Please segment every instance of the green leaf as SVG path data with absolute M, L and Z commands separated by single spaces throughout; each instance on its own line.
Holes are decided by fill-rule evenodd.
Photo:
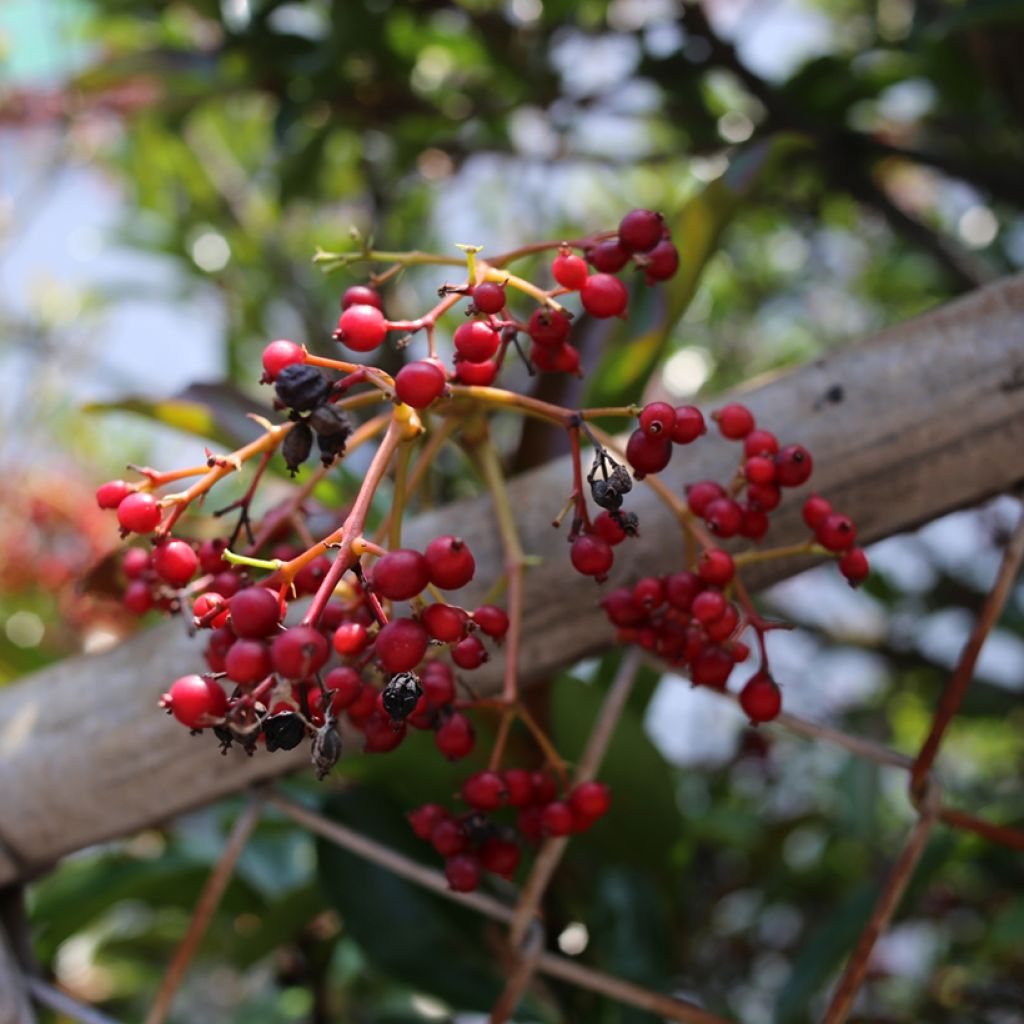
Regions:
M 768 166 L 784 155 L 808 144 L 794 135 L 777 135 L 749 146 L 736 157 L 723 175 L 709 184 L 685 204 L 677 216 L 670 219 L 670 227 L 680 254 L 680 269 L 672 280 L 657 288 L 640 287 L 633 290 L 630 305 L 630 320 L 619 324 L 612 330 L 602 360 L 591 378 L 583 404 L 589 406 L 621 405 L 633 401 L 664 355 L 671 335 L 692 300 L 705 267 L 716 250 L 724 230 L 751 194 Z
M 200 383 L 191 385 L 178 395 L 163 399 L 153 399 L 130 396 L 115 401 L 91 403 L 85 406 L 86 412 L 129 412 L 231 448 L 237 448 L 259 436 L 262 428 L 248 417 L 250 413 L 269 416 L 272 412 L 229 383 L 205 384 Z

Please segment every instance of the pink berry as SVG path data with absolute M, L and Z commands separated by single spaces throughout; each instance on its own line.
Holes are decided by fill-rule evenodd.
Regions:
M 171 686 L 162 701 L 163 706 L 168 707 L 177 720 L 191 729 L 198 729 L 211 724 L 222 718 L 227 709 L 227 697 L 220 685 L 213 681 L 197 675 L 187 675 L 176 680 Z
M 585 260 L 573 254 L 567 249 L 563 249 L 550 265 L 554 279 L 563 287 L 575 291 L 581 289 L 589 277 L 589 269 Z
M 237 636 L 247 638 L 255 638 L 266 637 L 275 631 L 281 617 L 281 609 L 279 600 L 276 594 L 264 587 L 250 587 L 240 591 L 230 598 L 228 604 L 231 616 L 231 626 Z
M 112 480 L 101 485 L 96 492 L 96 499 L 100 509 L 116 509 L 120 504 L 132 491 L 132 486 L 122 480 Z

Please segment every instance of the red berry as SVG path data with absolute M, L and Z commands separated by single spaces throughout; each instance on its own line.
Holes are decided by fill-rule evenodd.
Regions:
M 471 854 L 458 854 L 448 859 L 445 864 L 445 875 L 450 888 L 457 892 L 470 892 L 476 889 L 479 885 L 481 873 L 481 868 L 479 860 Z
M 464 850 L 468 844 L 462 825 L 456 820 L 446 817 L 436 823 L 430 835 L 430 840 L 436 851 L 441 855 L 447 857 L 453 856 Z
M 541 307 L 534 311 L 527 324 L 527 331 L 532 341 L 541 346 L 553 348 L 559 348 L 566 340 L 570 332 L 571 324 L 569 319 L 564 313 L 552 310 L 547 307 Z
M 534 801 L 534 787 L 531 773 L 523 769 L 509 769 L 501 772 L 506 794 L 506 801 L 509 806 L 520 808 L 527 806 Z
M 624 314 L 628 301 L 628 292 L 624 284 L 617 278 L 608 274 L 598 273 L 589 277 L 580 290 L 581 301 L 584 308 L 589 314 L 598 318 L 608 318 Z
M 136 579 L 152 566 L 152 555 L 139 547 L 128 548 L 122 559 L 121 570 L 128 579 Z
M 669 604 L 677 610 L 686 612 L 690 611 L 694 599 L 704 588 L 704 581 L 693 572 L 684 571 L 669 575 L 666 579 L 666 594 Z
M 542 816 L 541 807 L 534 805 L 520 809 L 516 817 L 516 827 L 525 840 L 535 844 L 540 842 L 543 837 L 543 832 L 541 820 Z
M 448 665 L 439 661 L 427 662 L 422 672 L 421 683 L 423 694 L 431 708 L 438 708 L 450 704 L 455 698 L 454 676 Z
M 634 599 L 633 591 L 627 588 L 620 588 L 604 596 L 600 603 L 611 623 L 620 628 L 629 628 L 638 625 L 646 620 L 647 616 L 643 609 Z
M 356 285 L 348 288 L 344 293 L 341 300 L 342 310 L 358 305 L 367 305 L 382 309 L 382 304 L 380 295 L 374 288 L 363 285 Z
M 688 507 L 695 515 L 703 517 L 708 506 L 717 499 L 726 497 L 725 489 L 715 481 L 705 480 L 687 486 L 686 493 Z
M 510 879 L 514 874 L 520 862 L 521 854 L 519 846 L 515 843 L 510 841 L 492 837 L 484 841 L 479 848 L 478 854 L 481 865 L 487 870 L 503 878 Z
M 747 459 L 743 467 L 743 473 L 747 480 L 756 484 L 770 484 L 774 482 L 777 471 L 774 460 L 764 456 L 754 456 Z
M 750 484 L 747 489 L 747 499 L 750 504 L 766 512 L 774 510 L 781 503 L 781 490 L 774 484 Z
M 379 691 L 371 684 L 363 681 L 355 698 L 347 707 L 347 712 L 351 721 L 358 727 L 377 711 Z
M 731 636 L 739 622 L 739 613 L 733 604 L 727 603 L 721 616 L 711 622 L 705 624 L 705 632 L 709 640 L 715 643 L 719 643 L 726 640 Z
M 493 361 L 486 361 L 477 363 L 462 359 L 457 359 L 455 364 L 456 375 L 460 383 L 470 386 L 477 386 L 486 387 L 491 385 L 497 376 L 499 368 L 497 363 Z
M 221 672 L 225 670 L 225 663 L 226 655 L 232 645 L 237 642 L 237 638 L 231 629 L 227 627 L 221 627 L 214 630 L 211 634 L 204 654 L 212 672 Z
M 772 678 L 765 672 L 759 672 L 749 679 L 741 691 L 739 697 L 740 705 L 753 724 L 769 721 L 777 717 L 781 709 L 781 691 Z
M 122 480 L 112 480 L 101 485 L 96 492 L 96 499 L 100 509 L 115 509 L 132 491 L 131 485 Z
M 424 590 L 430 581 L 427 559 L 419 552 L 411 549 L 400 549 L 388 553 L 380 558 L 373 567 L 371 577 L 373 589 L 382 596 L 394 601 L 404 601 L 416 596 Z
M 296 590 L 299 595 L 315 594 L 330 569 L 331 561 L 324 555 L 319 555 L 304 565 L 297 574 L 293 582 Z
M 331 652 L 326 638 L 316 629 L 310 626 L 297 625 L 290 628 L 274 637 L 271 647 L 271 658 L 275 671 L 289 679 L 303 679 L 320 669 L 326 662 Z
M 582 288 L 589 276 L 589 269 L 585 260 L 573 254 L 567 248 L 561 250 L 552 262 L 551 268 L 554 279 L 563 287 L 574 291 Z
M 734 662 L 728 651 L 718 646 L 710 646 L 702 649 L 692 661 L 691 670 L 691 679 L 695 685 L 705 685 L 717 688 L 724 687 L 732 670 Z
M 428 648 L 429 636 L 426 629 L 417 621 L 407 618 L 399 618 L 392 620 L 379 631 L 375 643 L 375 652 L 385 669 L 391 674 L 412 670 L 423 658 Z
M 493 605 L 484 605 L 477 608 L 472 614 L 473 620 L 481 630 L 489 636 L 499 640 L 506 635 L 510 624 L 508 614 L 502 609 Z
M 852 520 L 848 516 L 832 513 L 817 528 L 815 532 L 818 542 L 824 547 L 831 551 L 845 551 L 852 546 L 856 538 L 856 529 Z
M 440 603 L 436 603 L 429 606 L 421 613 L 420 618 L 432 638 L 443 643 L 453 643 L 465 638 L 468 624 L 468 615 L 465 610 L 456 606 Z
M 448 717 L 446 721 L 442 723 L 435 733 L 435 742 L 440 752 L 450 760 L 457 760 L 469 754 L 475 745 L 475 734 L 471 721 L 464 715 L 456 711 Z
M 601 782 L 589 781 L 580 784 L 574 788 L 569 797 L 569 802 L 574 812 L 588 819 L 595 820 L 606 814 L 610 807 L 611 801 L 611 795 L 609 787 Z
M 458 356 L 467 361 L 478 363 L 491 359 L 497 352 L 500 344 L 499 333 L 481 320 L 473 320 L 461 324 L 454 333 L 454 346 Z
M 649 609 L 656 608 L 665 601 L 665 589 L 663 581 L 656 577 L 646 577 L 641 579 L 635 584 L 632 594 L 634 603 L 642 608 Z
M 159 576 L 170 585 L 177 588 L 183 587 L 191 580 L 199 566 L 199 559 L 192 546 L 183 540 L 173 539 L 160 544 L 155 548 L 153 556 L 153 566 Z
M 210 539 L 202 542 L 199 547 L 198 554 L 201 569 L 204 574 L 215 574 L 230 569 L 230 565 L 223 557 L 223 553 L 227 548 L 227 542 L 220 539 Z
M 651 402 L 643 408 L 639 416 L 639 426 L 644 433 L 650 436 L 670 436 L 674 428 L 675 422 L 675 410 L 666 402 Z
M 350 656 L 359 654 L 368 646 L 370 639 L 366 626 L 361 623 L 353 622 L 346 622 L 339 625 L 333 634 L 332 641 L 333 646 L 337 653 L 343 656 Z
M 845 578 L 850 582 L 851 586 L 856 586 L 869 576 L 869 564 L 866 554 L 863 549 L 854 547 L 849 550 L 840 558 L 838 563 L 840 571 Z
M 743 513 L 739 504 L 730 498 L 715 498 L 705 509 L 703 517 L 709 528 L 717 535 L 725 538 L 734 536 L 739 532 L 743 521 Z
M 481 313 L 491 315 L 500 313 L 506 304 L 506 292 L 504 284 L 496 282 L 486 281 L 474 286 L 472 293 L 473 302 L 477 310 Z
M 529 356 L 530 361 L 540 372 L 556 372 L 578 374 L 580 366 L 580 357 L 578 351 L 569 344 L 563 344 L 554 348 L 533 344 L 530 349 Z
M 652 284 L 670 279 L 677 273 L 680 263 L 679 251 L 669 239 L 663 239 L 653 249 L 646 253 L 643 259 L 643 266 L 647 283 Z
M 488 654 L 482 642 L 474 635 L 470 635 L 453 647 L 451 651 L 452 660 L 459 667 L 468 671 L 475 669 L 488 660 Z
M 713 417 L 718 423 L 719 429 L 723 436 L 729 439 L 734 440 L 745 438 L 754 428 L 755 424 L 753 414 L 744 406 L 734 402 L 713 413 Z
M 443 370 L 434 363 L 427 361 L 416 361 L 402 366 L 395 378 L 395 392 L 400 401 L 416 409 L 425 409 L 445 392 L 446 380 Z
M 811 530 L 816 530 L 833 511 L 830 503 L 825 499 L 817 495 L 811 495 L 805 501 L 802 508 L 802 515 L 805 523 Z
M 447 811 L 441 804 L 426 804 L 408 813 L 407 817 L 415 835 L 422 840 L 430 840 L 434 828 L 442 821 L 446 820 L 449 816 Z
M 472 580 L 475 572 L 475 560 L 467 545 L 460 539 L 451 535 L 444 535 L 431 541 L 424 554 L 427 564 L 430 580 L 436 586 L 445 590 L 454 590 L 463 587 Z
M 377 348 L 385 339 L 388 328 L 383 314 L 377 306 L 366 304 L 355 304 L 346 308 L 339 319 L 335 337 L 349 348 L 359 352 L 368 352 Z
M 704 552 L 699 560 L 697 572 L 706 583 L 718 586 L 724 586 L 732 579 L 735 569 L 732 557 L 726 552 L 716 548 Z
M 639 428 L 631 434 L 627 443 L 626 454 L 627 459 L 634 470 L 634 474 L 638 480 L 649 474 L 660 472 L 669 464 L 672 454 L 672 442 L 670 437 L 663 434 L 651 436 Z
M 155 497 L 151 494 L 144 492 L 134 492 L 125 496 L 117 507 L 117 516 L 119 523 L 124 530 L 137 533 L 150 533 L 161 523 L 162 511 Z
M 262 357 L 262 363 L 264 371 L 264 381 L 269 382 L 274 382 L 285 367 L 304 362 L 305 354 L 302 347 L 289 340 L 281 339 L 270 342 L 264 350 Z
M 767 430 L 759 429 L 754 429 L 744 438 L 744 452 L 749 457 L 774 455 L 778 450 L 778 442 L 776 436 Z
M 153 607 L 154 601 L 149 585 L 141 580 L 133 580 L 127 586 L 122 596 L 122 602 L 127 609 L 134 614 L 143 615 Z
M 769 530 L 769 520 L 767 514 L 759 507 L 748 504 L 741 506 L 743 517 L 740 534 L 745 537 L 755 540 L 761 540 Z
M 211 724 L 222 718 L 227 709 L 227 697 L 220 685 L 213 681 L 197 675 L 187 675 L 176 680 L 171 686 L 161 702 L 163 706 L 168 707 L 177 720 L 191 729 L 198 729 Z
M 367 718 L 362 727 L 365 739 L 364 748 L 364 753 L 371 754 L 388 752 L 396 748 L 404 739 L 406 735 L 406 727 L 404 721 L 399 725 L 395 724 L 391 717 L 383 711 L 376 711 Z
M 780 487 L 796 487 L 806 482 L 812 474 L 813 462 L 811 455 L 806 449 L 799 445 L 791 445 L 782 449 L 775 457 L 777 472 L 777 482 Z
M 630 259 L 630 251 L 620 245 L 618 238 L 611 238 L 601 242 L 586 252 L 586 260 L 598 271 L 604 273 L 614 273 L 622 269 Z
M 349 666 L 340 666 L 333 669 L 324 676 L 324 686 L 330 692 L 332 710 L 338 712 L 353 705 L 363 692 L 364 680 L 357 670 Z
M 242 580 L 240 574 L 233 570 L 226 570 L 216 574 L 211 582 L 211 588 L 226 598 L 229 599 L 242 589 Z
M 574 568 L 583 575 L 592 576 L 599 581 L 606 577 L 613 564 L 614 556 L 610 545 L 600 537 L 592 534 L 582 534 L 571 544 L 570 557 Z
M 686 444 L 691 443 L 706 432 L 706 424 L 702 413 L 696 406 L 680 406 L 674 410 L 675 418 L 672 435 L 673 442 L 679 444 Z
M 727 603 L 725 598 L 721 592 L 716 590 L 705 590 L 694 597 L 691 607 L 694 618 L 704 624 L 713 622 L 721 617 L 725 611 Z
M 546 804 L 555 799 L 557 792 L 555 781 L 550 775 L 542 771 L 536 771 L 532 773 L 534 792 L 534 801 L 539 804 Z
M 501 806 L 505 797 L 505 787 L 503 779 L 496 771 L 482 771 L 469 776 L 464 782 L 461 792 L 463 799 L 474 809 L 482 811 L 492 811 Z
M 281 617 L 280 601 L 275 593 L 263 587 L 250 587 L 236 593 L 229 601 L 232 628 L 238 637 L 253 638 L 265 637 L 275 631 Z
M 230 647 L 225 658 L 225 670 L 229 678 L 235 682 L 244 685 L 254 684 L 263 680 L 271 673 L 271 661 L 269 649 L 263 641 L 259 640 L 240 639 Z
M 631 252 L 647 252 L 655 247 L 662 239 L 664 228 L 664 219 L 660 213 L 643 209 L 635 209 L 626 214 L 620 222 L 618 237 L 620 246 Z
M 551 836 L 563 836 L 568 835 L 573 831 L 574 819 L 572 809 L 569 803 L 559 800 L 549 802 L 543 807 L 541 815 L 541 825 L 544 832 Z
M 594 534 L 601 537 L 611 545 L 616 546 L 624 540 L 627 535 L 618 521 L 612 517 L 606 509 L 600 513 L 593 521 Z
M 198 627 L 201 623 L 207 628 L 218 628 L 228 623 L 229 615 L 225 598 L 217 592 L 208 591 L 198 596 L 192 607 L 193 621 Z

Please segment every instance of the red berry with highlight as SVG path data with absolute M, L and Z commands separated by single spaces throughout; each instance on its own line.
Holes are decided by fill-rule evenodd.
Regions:
M 825 499 L 817 495 L 811 495 L 805 501 L 802 508 L 802 516 L 805 523 L 810 529 L 815 530 L 831 515 L 833 510 L 831 504 Z
M 385 669 L 392 674 L 409 671 L 416 667 L 426 654 L 429 642 L 429 635 L 423 625 L 413 619 L 405 618 L 393 619 L 379 631 L 375 641 L 375 651 Z
M 560 800 L 555 800 L 543 807 L 541 814 L 541 827 L 546 834 L 552 836 L 563 836 L 568 835 L 573 831 L 574 823 L 574 816 L 570 804 Z
M 619 245 L 630 252 L 649 252 L 661 241 L 664 231 L 664 220 L 661 214 L 654 211 L 643 209 L 635 209 L 626 214 L 620 222 L 618 235 Z
M 471 634 L 453 647 L 451 651 L 452 660 L 459 667 L 468 671 L 474 670 L 488 660 L 487 650 L 477 636 Z
M 426 361 L 416 361 L 402 366 L 395 378 L 395 392 L 400 401 L 416 409 L 423 409 L 427 407 L 444 393 L 446 382 L 445 374 L 437 364 Z
M 674 410 L 675 416 L 672 437 L 673 442 L 679 444 L 689 444 L 705 433 L 707 428 L 703 414 L 696 406 L 679 406 Z
M 159 525 L 162 518 L 162 511 L 156 498 L 151 494 L 143 492 L 134 492 L 125 496 L 117 507 L 117 514 L 118 522 L 124 530 L 142 534 L 151 532 Z
M 366 649 L 369 644 L 370 638 L 366 626 L 357 622 L 345 622 L 340 624 L 334 632 L 332 638 L 332 644 L 337 653 L 344 657 L 357 655 Z
M 257 638 L 268 636 L 275 631 L 281 617 L 281 609 L 279 600 L 276 594 L 264 587 L 250 587 L 240 591 L 230 598 L 228 605 L 231 615 L 231 626 L 238 637 Z
M 587 819 L 596 820 L 607 813 L 611 804 L 611 792 L 608 786 L 595 780 L 578 784 L 569 795 L 569 802 L 573 811 L 577 814 Z
M 673 451 L 671 437 L 663 434 L 651 436 L 639 428 L 631 434 L 626 446 L 626 456 L 638 480 L 649 474 L 660 472 L 669 464 Z
M 500 343 L 499 333 L 480 320 L 473 320 L 461 324 L 454 333 L 454 344 L 456 351 L 461 358 L 473 362 L 483 362 L 492 358 L 498 350 Z
M 269 648 L 262 640 L 244 640 L 240 639 L 231 646 L 225 657 L 225 670 L 231 680 L 242 685 L 250 685 L 261 681 L 269 675 L 272 668 Z
M 303 679 L 320 669 L 326 662 L 330 653 L 329 645 L 322 633 L 310 626 L 297 625 L 290 628 L 275 637 L 271 646 L 271 659 L 274 669 L 281 675 L 289 679 Z
M 733 440 L 743 439 L 754 429 L 755 423 L 752 413 L 744 405 L 733 403 L 724 407 L 713 414 L 713 418 L 717 421 L 720 431 L 724 437 Z
M 451 643 L 458 642 L 466 636 L 469 617 L 465 610 L 456 606 L 439 603 L 435 603 L 427 607 L 420 615 L 421 620 L 432 638 L 443 643 Z
M 499 640 L 506 635 L 510 624 L 508 614 L 502 609 L 494 605 L 484 605 L 477 608 L 472 614 L 473 620 L 484 633 L 493 638 Z
M 853 546 L 856 539 L 856 529 L 852 520 L 848 516 L 832 513 L 817 528 L 815 532 L 818 542 L 824 547 L 831 551 L 844 551 Z
M 520 808 L 530 805 L 534 799 L 534 787 L 531 773 L 523 769 L 509 769 L 501 772 L 506 794 L 506 801 L 509 806 Z
M 404 601 L 416 596 L 424 590 L 430 581 L 430 575 L 427 560 L 420 552 L 409 549 L 400 549 L 383 555 L 374 565 L 371 576 L 373 589 L 382 596 L 394 601 Z
M 388 328 L 383 314 L 377 306 L 366 304 L 355 304 L 346 308 L 339 318 L 336 334 L 336 338 L 349 348 L 359 352 L 368 352 L 377 348 L 385 339 Z
M 271 341 L 266 347 L 262 355 L 262 363 L 264 371 L 264 378 L 266 382 L 273 382 L 287 366 L 303 363 L 305 359 L 303 348 L 294 342 L 284 339 Z
M 705 582 L 717 586 L 725 586 L 733 577 L 735 570 L 733 559 L 728 553 L 716 548 L 705 551 L 698 562 L 697 572 Z
M 348 288 L 343 294 L 341 304 L 343 310 L 359 305 L 367 305 L 382 309 L 382 304 L 380 295 L 374 288 L 363 285 L 355 285 Z
M 748 457 L 763 456 L 771 456 L 778 452 L 778 441 L 775 435 L 767 430 L 759 429 L 754 429 L 744 438 L 744 452 Z
M 610 570 L 615 559 L 610 545 L 599 536 L 583 534 L 576 538 L 571 545 L 570 555 L 573 566 L 583 575 L 592 576 L 600 580 L 604 578 Z
M 441 804 L 426 804 L 408 813 L 407 818 L 416 836 L 423 840 L 430 840 L 433 830 L 440 822 L 448 819 L 449 815 L 447 811 Z
M 790 445 L 778 452 L 775 458 L 777 470 L 776 482 L 781 487 L 796 487 L 806 482 L 812 474 L 813 462 L 811 455 L 806 449 L 799 445 Z
M 628 292 L 624 284 L 617 278 L 608 274 L 599 273 L 589 276 L 580 291 L 581 301 L 585 310 L 590 314 L 598 318 L 608 318 L 621 315 L 625 312 L 628 301 Z
M 551 268 L 554 279 L 563 287 L 574 291 L 582 288 L 589 276 L 589 269 L 584 259 L 571 253 L 569 249 L 562 249 L 552 262 Z
M 653 249 L 646 253 L 643 259 L 643 266 L 647 283 L 652 284 L 671 279 L 677 273 L 680 263 L 678 248 L 669 239 L 663 239 Z
M 440 855 L 448 857 L 453 856 L 466 849 L 468 842 L 461 824 L 453 819 L 446 817 L 438 821 L 435 825 L 430 835 L 430 840 L 435 849 Z
M 509 879 L 513 876 L 520 862 L 521 856 L 520 848 L 516 843 L 498 838 L 489 838 L 480 846 L 478 854 L 481 865 L 490 872 L 504 878 Z
M 132 491 L 132 486 L 122 480 L 112 480 L 101 485 L 97 490 L 95 495 L 98 506 L 102 509 L 116 509 L 120 504 Z
M 491 315 L 500 313 L 506 304 L 506 290 L 504 285 L 498 282 L 485 281 L 475 286 L 472 292 L 473 303 L 480 313 Z
M 622 269 L 630 259 L 630 251 L 620 245 L 618 239 L 613 238 L 601 242 L 586 252 L 587 261 L 598 271 L 602 273 L 614 273 Z
M 460 383 L 471 386 L 490 386 L 497 377 L 499 366 L 495 361 L 474 362 L 463 359 L 457 359 L 455 363 L 456 375 Z
M 546 307 L 541 307 L 533 312 L 527 324 L 527 331 L 532 341 L 543 347 L 558 348 L 565 342 L 569 335 L 571 326 L 570 320 L 564 313 L 552 310 Z
M 467 545 L 460 539 L 451 535 L 445 535 L 432 540 L 424 553 L 427 564 L 430 580 L 436 586 L 445 590 L 454 590 L 463 587 L 472 580 L 475 572 L 475 560 Z
M 183 724 L 192 729 L 202 728 L 223 717 L 227 709 L 227 697 L 221 686 L 215 682 L 198 675 L 188 675 L 178 679 L 172 684 L 164 698 L 164 706 L 169 706 L 174 717 Z
M 715 500 L 726 497 L 725 489 L 715 481 L 705 480 L 687 486 L 686 495 L 688 508 L 696 515 L 703 517 L 708 506 Z
M 482 811 L 493 811 L 503 804 L 505 797 L 505 785 L 501 775 L 493 771 L 482 771 L 469 776 L 464 782 L 461 792 L 463 799 L 474 809 Z
M 781 691 L 775 682 L 767 673 L 759 672 L 749 679 L 741 691 L 739 697 L 740 706 L 754 725 L 769 721 L 778 716 L 781 709 Z
M 863 549 L 854 547 L 849 550 L 840 558 L 838 563 L 840 571 L 850 584 L 855 587 L 865 580 L 869 574 L 869 564 L 867 556 Z
M 158 545 L 153 552 L 153 566 L 159 576 L 170 585 L 177 588 L 185 586 L 194 576 L 199 566 L 199 558 L 191 545 L 182 540 L 172 539 Z
M 666 402 L 652 402 L 643 408 L 639 416 L 639 427 L 647 436 L 670 436 L 674 428 L 675 422 L 675 409 Z

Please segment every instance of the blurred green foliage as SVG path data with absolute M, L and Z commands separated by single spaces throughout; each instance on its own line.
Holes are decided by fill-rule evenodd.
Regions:
M 591 401 L 618 401 L 657 378 L 667 358 L 685 351 L 705 393 L 811 358 L 827 347 L 916 312 L 1024 261 L 1023 3 L 824 0 L 785 7 L 794 33 L 813 31 L 817 51 L 771 75 L 752 71 L 747 52 L 710 27 L 700 7 L 621 0 L 383 0 L 283 3 L 266 0 L 89 0 L 82 62 L 64 85 L 72 141 L 104 110 L 116 111 L 116 133 L 98 155 L 125 194 L 124 243 L 174 263 L 178 302 L 214 295 L 224 318 L 222 389 L 189 406 L 164 394 L 129 397 L 119 407 L 210 436 L 235 436 L 259 351 L 269 337 L 286 335 L 326 351 L 341 282 L 312 267 L 312 252 L 345 246 L 352 225 L 394 250 L 487 240 L 491 250 L 540 237 L 564 237 L 611 225 L 632 204 L 665 209 L 682 249 L 684 273 L 662 294 L 636 292 L 637 319 L 628 328 L 594 329 L 583 346 Z M 585 961 L 644 984 L 681 992 L 748 1024 L 812 1021 L 868 911 L 911 815 L 897 779 L 842 754 L 779 735 L 743 733 L 716 764 L 671 764 L 649 738 L 644 719 L 657 681 L 648 678 L 621 722 L 604 771 L 616 791 L 613 818 L 571 844 L 546 908 L 552 937 L 573 921 L 588 927 Z M 175 1010 L 178 1021 L 422 1021 L 489 1007 L 498 983 L 486 924 L 270 816 L 249 845 Z M 36 954 L 66 987 L 126 1020 L 140 1019 L 237 808 L 230 800 L 162 829 L 81 854 L 30 888 Z M 1024 915 L 1019 857 L 978 840 L 941 833 L 934 838 L 897 923 L 923 970 L 878 972 L 868 987 L 861 1020 L 1020 1021 Z M 426 856 L 401 823 L 401 808 L 455 789 L 458 774 L 413 739 L 392 756 L 350 760 L 346 786 L 292 782 L 295 795 L 417 857 Z M 958 797 L 997 820 L 1021 820 L 1019 695 L 981 680 L 949 740 Z M 834 714 L 840 724 L 907 751 L 922 739 L 945 669 L 904 643 L 896 628 L 865 644 L 883 664 L 881 688 Z M 536 699 L 565 754 L 578 752 L 615 662 L 612 656 L 543 687 Z M 978 606 L 980 583 L 939 568 L 930 591 L 916 594 L 883 570 L 868 595 L 893 623 L 920 622 L 941 608 Z M 653 1019 L 553 981 L 531 996 L 521 1020 L 635 1022 Z M 391 287 L 388 308 L 414 315 L 441 279 L 425 273 Z M 47 654 L 13 644 L 8 633 L 0 641 L 7 676 L 34 668 Z M 859 645 L 807 621 L 819 656 Z M 733 30 L 751 40 L 773 15 L 747 4 Z M 544 397 L 580 400 L 573 382 L 544 382 Z M 1019 607 L 1003 624 L 1009 636 L 1024 633 Z M 762 41 L 761 58 L 783 39 Z

